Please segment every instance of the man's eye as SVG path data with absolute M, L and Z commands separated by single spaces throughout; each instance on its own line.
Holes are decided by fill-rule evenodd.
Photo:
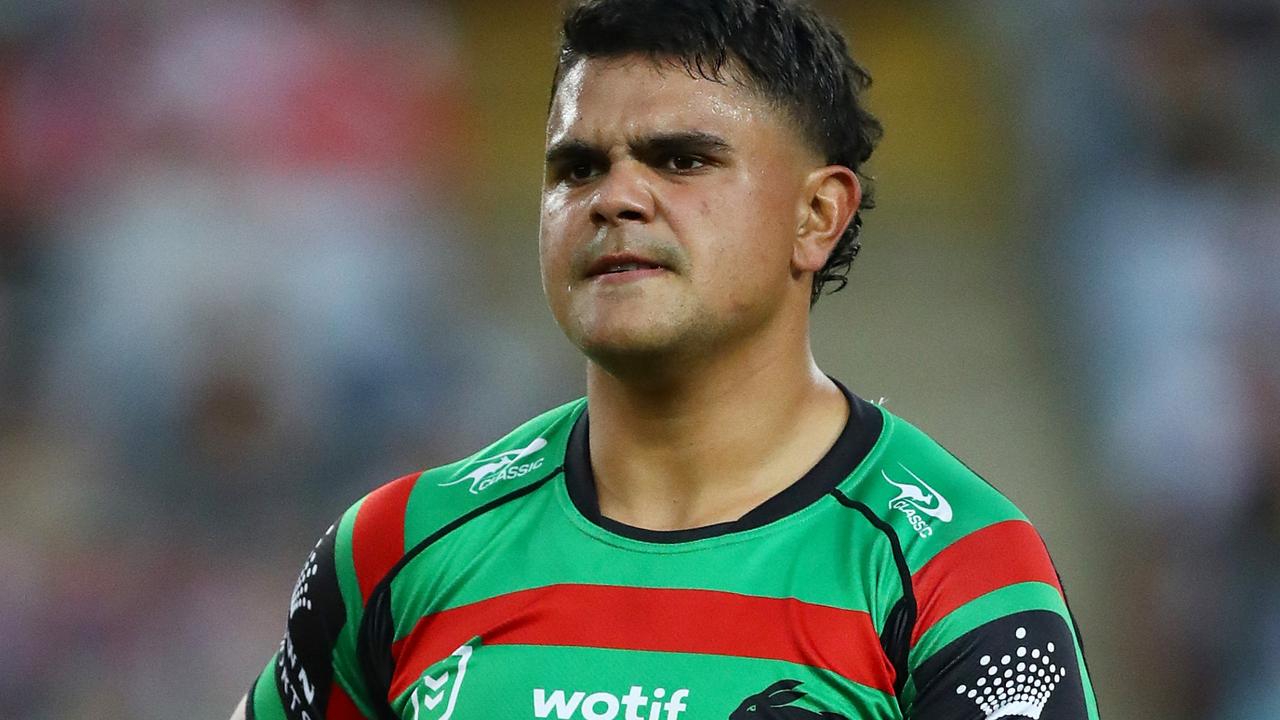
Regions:
M 669 169 L 681 172 L 696 170 L 705 166 L 706 164 L 703 160 L 697 157 L 689 155 L 676 155 L 671 157 L 667 161 L 667 165 Z
M 579 163 L 568 166 L 564 175 L 572 182 L 582 182 L 591 179 L 596 173 L 596 168 L 592 165 L 588 163 Z

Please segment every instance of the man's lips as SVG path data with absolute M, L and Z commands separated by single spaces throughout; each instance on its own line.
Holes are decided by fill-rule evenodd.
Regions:
M 585 275 L 588 279 L 641 272 L 652 274 L 644 271 L 665 271 L 669 269 L 659 262 L 630 253 L 615 253 L 600 257 L 591 263 L 588 267 Z

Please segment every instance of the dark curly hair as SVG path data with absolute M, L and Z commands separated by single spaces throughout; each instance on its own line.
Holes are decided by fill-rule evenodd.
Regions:
M 851 58 L 845 39 L 832 24 L 800 0 L 576 0 L 568 4 L 563 19 L 561 48 L 552 90 L 553 97 L 565 72 L 583 58 L 612 57 L 638 53 L 680 64 L 689 74 L 724 83 L 726 72 L 790 113 L 810 143 L 830 164 L 846 166 L 859 175 L 864 189 L 860 208 L 813 282 L 811 305 L 825 292 L 835 292 L 847 286 L 850 266 L 860 250 L 861 212 L 875 207 L 871 179 L 860 172 L 882 135 L 882 124 L 861 105 L 861 95 L 871 83 L 871 76 Z M 745 77 L 733 76 L 739 70 Z

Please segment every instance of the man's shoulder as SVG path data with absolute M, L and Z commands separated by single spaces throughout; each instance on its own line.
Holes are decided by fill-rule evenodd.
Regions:
M 469 508 L 534 482 L 561 468 L 572 427 L 587 405 L 584 397 L 543 413 L 525 422 L 495 441 L 468 456 L 449 464 L 427 470 L 418 476 L 417 483 L 423 492 L 438 498 L 438 502 Z M 459 502 L 448 502 L 456 498 Z
M 986 670 L 990 658 L 1004 657 L 1003 664 L 1026 664 L 1008 657 L 1034 652 L 1055 684 L 1063 684 L 1057 695 L 1057 717 L 1095 716 L 1085 668 L 1060 579 L 1041 536 L 1014 503 L 929 435 L 882 409 L 885 423 L 879 440 L 862 465 L 840 487 L 846 504 L 856 504 L 889 536 L 901 583 L 891 584 L 908 622 L 885 624 L 896 631 L 890 638 L 890 656 L 911 669 L 903 697 L 911 698 L 912 715 L 954 717 L 974 710 L 971 701 L 985 692 L 980 688 L 966 699 L 961 692 Z M 999 698 L 989 692 L 992 708 L 1012 707 Z
M 841 484 L 840 490 L 850 501 L 864 506 L 881 520 L 903 551 L 908 565 L 914 570 L 945 549 L 980 535 L 1024 534 L 1023 529 L 1034 533 L 1020 509 L 990 483 L 935 440 L 912 424 L 882 408 L 885 423 L 879 440 L 857 471 Z
M 460 460 L 403 476 L 377 488 L 362 498 L 347 511 L 354 542 L 358 543 L 364 538 L 397 538 L 400 552 L 406 551 L 417 543 L 449 525 L 540 484 L 561 471 L 570 432 L 585 406 L 585 399 L 578 399 L 543 413 L 523 423 L 497 440 Z

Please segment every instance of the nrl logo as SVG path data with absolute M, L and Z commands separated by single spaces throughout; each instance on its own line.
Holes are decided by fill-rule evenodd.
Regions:
M 454 710 L 465 675 L 467 664 L 472 652 L 471 645 L 463 645 L 448 657 L 424 671 L 417 685 L 410 696 L 410 701 L 413 711 L 413 720 L 449 720 Z M 438 716 L 434 715 L 437 710 L 441 711 Z
M 540 458 L 526 463 L 519 462 L 547 447 L 547 440 L 538 437 L 526 447 L 501 453 L 478 461 L 479 466 L 462 477 L 439 484 L 440 487 L 447 487 L 469 482 L 471 494 L 477 494 L 498 482 L 508 479 L 519 478 L 543 466 L 544 459 Z

